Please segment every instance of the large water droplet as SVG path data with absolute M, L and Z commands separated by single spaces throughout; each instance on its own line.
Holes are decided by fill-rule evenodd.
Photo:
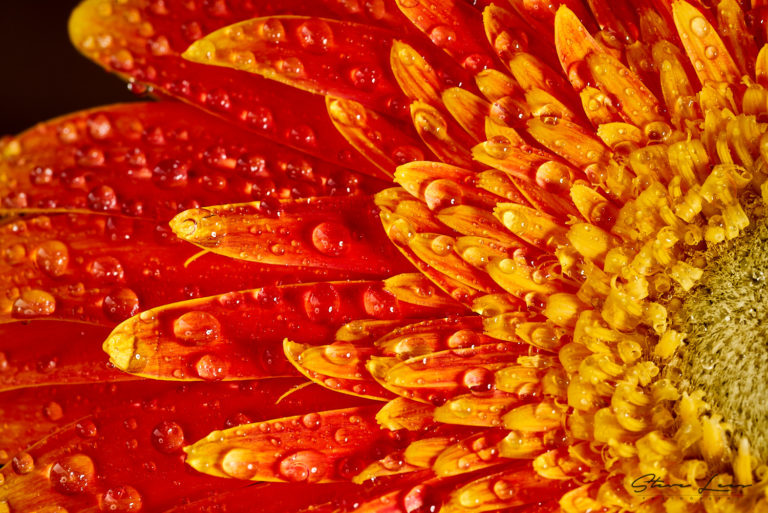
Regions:
M 258 465 L 254 455 L 251 451 L 239 448 L 235 448 L 228 451 L 222 459 L 221 464 L 222 470 L 228 475 L 236 479 L 240 479 L 247 480 L 253 478 L 257 471 Z
M 690 22 L 690 27 L 694 34 L 700 37 L 704 37 L 708 34 L 709 30 L 709 25 L 705 18 L 701 16 L 697 16 L 692 18 Z
M 160 451 L 166 453 L 171 453 L 181 449 L 184 443 L 184 434 L 182 428 L 178 423 L 171 421 L 164 421 L 155 426 L 152 432 L 152 441 L 154 446 Z
M 279 463 L 279 474 L 288 481 L 293 482 L 317 482 L 323 479 L 328 471 L 327 462 L 325 456 L 320 452 L 313 450 L 301 450 L 283 459 Z
M 14 471 L 18 474 L 22 475 L 31 472 L 34 468 L 34 461 L 32 457 L 29 453 L 23 452 L 16 455 L 12 460 L 12 467 Z
M 90 261 L 86 266 L 86 271 L 93 279 L 102 283 L 117 283 L 124 281 L 124 270 L 121 263 L 115 257 L 107 256 L 103 256 Z
M 142 498 L 140 494 L 134 487 L 127 485 L 113 487 L 109 489 L 99 497 L 99 509 L 104 512 L 127 513 L 137 512 L 141 510 L 142 506 Z
M 69 261 L 69 254 L 67 246 L 63 242 L 56 240 L 51 240 L 43 243 L 36 249 L 34 255 L 37 266 L 47 274 L 52 277 L 56 277 L 60 276 L 66 272 Z
M 41 316 L 48 316 L 54 313 L 56 306 L 55 298 L 47 292 L 40 290 L 33 289 L 22 292 L 21 296 L 14 301 L 12 312 L 14 317 L 21 318 L 31 318 Z
M 339 256 L 345 253 L 349 247 L 351 236 L 349 231 L 344 225 L 333 222 L 324 222 L 316 226 L 312 232 L 312 243 L 319 252 L 331 256 Z
M 49 479 L 53 488 L 61 493 L 68 494 L 75 494 L 84 492 L 95 483 L 96 477 L 94 464 L 91 458 L 84 454 L 76 454 L 63 457 L 53 464 L 50 470 Z
M 223 379 L 226 372 L 226 362 L 219 356 L 211 354 L 204 355 L 196 362 L 195 367 L 197 373 L 200 378 L 211 381 Z
M 315 322 L 330 321 L 334 320 L 338 316 L 341 306 L 341 297 L 332 284 L 323 283 L 313 287 L 304 294 L 303 302 L 305 312 L 308 318 Z
M 173 322 L 173 328 L 174 335 L 183 342 L 189 344 L 203 344 L 217 340 L 221 334 L 221 327 L 218 319 L 208 312 L 196 311 L 191 311 L 183 314 Z
M 297 37 L 300 45 L 310 52 L 317 54 L 321 54 L 326 52 L 329 46 L 333 44 L 333 34 L 331 28 L 325 21 L 318 19 L 311 19 L 301 24 L 297 29 Z
M 281 21 L 276 19 L 267 19 L 262 23 L 260 28 L 261 36 L 269 43 L 274 44 L 278 44 L 286 40 L 286 31 Z
M 115 322 L 120 322 L 138 313 L 140 308 L 139 299 L 135 292 L 129 288 L 117 288 L 112 290 L 104 297 L 103 304 L 103 310 L 106 317 Z

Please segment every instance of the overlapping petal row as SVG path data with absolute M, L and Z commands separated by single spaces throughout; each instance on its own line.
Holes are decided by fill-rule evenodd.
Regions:
M 476 2 L 408 0 L 370 2 L 86 0 L 69 21 L 73 41 L 84 54 L 164 101 L 95 109 L 40 125 L 0 145 L 0 193 L 3 203 L 1 330 L 6 331 L 0 359 L 4 469 L 0 470 L 0 511 L 32 511 L 253 511 L 297 511 L 320 504 L 320 511 L 402 512 L 431 511 L 750 511 L 765 507 L 766 475 L 743 438 L 733 450 L 729 431 L 699 393 L 680 393 L 662 369 L 686 337 L 670 320 L 678 292 L 689 290 L 703 274 L 705 248 L 739 236 L 768 194 L 766 183 L 768 79 L 764 5 L 722 0 L 717 6 L 661 1 Z M 715 472 L 719 483 L 748 486 L 738 498 L 637 492 L 632 480 L 650 472 L 668 482 L 699 487 Z M 103 340 L 110 364 L 97 349 Z

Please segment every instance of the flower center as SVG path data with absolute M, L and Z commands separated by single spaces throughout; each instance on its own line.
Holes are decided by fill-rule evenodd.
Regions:
M 703 390 L 707 401 L 715 412 L 723 416 L 733 428 L 735 436 L 746 435 L 754 452 L 763 461 L 768 460 L 768 403 L 765 385 L 768 367 L 768 289 L 765 282 L 768 269 L 768 219 L 760 217 L 753 221 L 744 234 L 730 243 L 719 245 L 715 257 L 711 258 L 698 285 L 686 295 L 676 320 L 686 334 L 686 345 L 681 356 L 682 386 L 691 390 Z

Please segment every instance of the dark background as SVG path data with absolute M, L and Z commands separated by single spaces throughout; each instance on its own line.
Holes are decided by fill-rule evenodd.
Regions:
M 79 54 L 69 41 L 67 30 L 67 20 L 72 9 L 78 4 L 79 0 L 0 0 L 0 48 L 2 52 L 2 60 L 0 64 L 0 135 L 17 133 L 41 121 L 77 110 L 112 103 L 139 99 L 129 92 L 124 82 L 108 73 Z

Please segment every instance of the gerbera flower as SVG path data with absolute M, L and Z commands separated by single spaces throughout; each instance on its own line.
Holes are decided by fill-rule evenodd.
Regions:
M 362 512 L 549 511 L 766 511 L 765 350 L 766 185 L 768 78 L 764 5 L 723 0 L 716 5 L 659 0 L 536 2 L 397 1 L 85 0 L 69 20 L 72 40 L 83 53 L 161 101 L 98 108 L 46 122 L 0 144 L 3 345 L 0 360 L 3 468 L 0 472 L 0 512 L 155 511 L 358 511 Z

